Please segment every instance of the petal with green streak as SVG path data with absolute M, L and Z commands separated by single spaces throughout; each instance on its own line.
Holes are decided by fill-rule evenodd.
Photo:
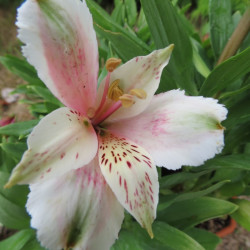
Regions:
M 224 145 L 224 129 L 220 123 L 226 118 L 227 110 L 223 105 L 219 104 L 217 100 L 210 98 L 185 96 L 184 91 L 174 90 L 155 96 L 146 110 L 137 116 L 119 122 L 107 124 L 107 127 L 111 132 L 118 133 L 132 140 L 146 149 L 153 158 L 157 166 L 163 166 L 169 169 L 177 169 L 184 165 L 199 166 L 206 160 L 213 157 L 221 151 Z
M 96 133 L 90 122 L 78 113 L 65 107 L 54 111 L 42 119 L 29 136 L 27 141 L 28 145 L 28 149 L 24 154 L 19 164 L 14 168 L 9 181 L 6 185 L 6 187 L 10 187 L 16 184 L 25 184 L 37 182 L 50 178 L 58 177 L 68 171 L 79 168 L 90 162 L 94 157 L 96 155 L 98 144 Z
M 67 106 L 80 112 L 85 115 L 88 108 L 94 105 L 95 101 L 97 84 L 98 68 L 98 49 L 96 37 L 93 27 L 92 17 L 86 5 L 85 1 L 75 0 L 27 0 L 18 10 L 17 23 L 18 29 L 18 36 L 25 45 L 22 49 L 24 55 L 27 59 L 36 69 L 41 79 L 58 99 Z
M 43 182 L 30 185 L 30 192 L 27 204 L 27 209 L 31 216 L 31 226 L 37 229 L 37 237 L 43 246 L 49 249 L 72 249 L 79 250 L 83 249 L 94 250 L 98 249 L 109 250 L 117 237 L 124 217 L 124 210 L 105 181 L 99 167 L 96 157 L 92 162 L 80 169 L 71 171 L 57 178 L 50 179 Z

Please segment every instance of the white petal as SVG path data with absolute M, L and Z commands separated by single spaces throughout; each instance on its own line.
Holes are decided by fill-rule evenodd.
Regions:
M 31 226 L 37 229 L 37 236 L 42 245 L 49 249 L 67 249 L 71 248 L 84 250 L 82 249 L 94 250 L 99 249 L 108 250 L 114 242 L 118 235 L 124 216 L 124 210 L 106 183 L 100 171 L 97 160 L 95 158 L 91 163 L 77 170 L 73 170 L 58 178 L 51 179 L 43 182 L 30 185 L 31 192 L 28 199 L 27 206 L 28 211 L 31 215 Z
M 177 169 L 184 165 L 199 166 L 206 160 L 221 152 L 224 145 L 223 129 L 220 124 L 226 117 L 227 111 L 223 106 L 217 103 L 217 100 L 209 98 L 185 96 L 184 91 L 175 90 L 155 96 L 147 110 L 135 117 L 119 122 L 110 124 L 106 127 L 113 132 L 118 133 L 123 136 L 129 138 L 145 148 L 152 156 L 157 166 L 163 166 L 169 169 Z
M 170 59 L 170 56 L 174 46 L 170 44 L 167 48 L 154 51 L 150 54 L 146 56 L 142 56 L 134 58 L 129 61 L 115 70 L 111 75 L 111 84 L 115 79 L 120 79 L 119 87 L 125 92 L 123 93 L 128 93 L 132 89 L 143 89 L 147 95 L 146 99 L 141 99 L 135 98 L 135 104 L 128 108 L 121 108 L 111 115 L 106 121 L 109 121 L 131 117 L 136 115 L 140 113 L 147 108 L 153 97 L 155 93 L 158 88 L 162 71 L 168 63 Z
M 118 137 L 106 131 L 100 133 L 99 138 L 99 150 L 98 154 L 101 170 L 107 182 L 120 202 L 135 219 L 140 223 L 142 227 L 146 228 L 151 237 L 153 236 L 151 225 L 156 217 L 156 210 L 158 202 L 158 193 L 159 191 L 158 176 L 156 168 L 149 154 L 142 148 L 138 145 L 126 139 L 127 138 Z
M 88 108 L 94 105 L 96 95 L 98 68 L 98 50 L 96 36 L 93 27 L 93 21 L 85 2 L 78 0 L 59 0 L 41 1 L 27 0 L 18 10 L 17 26 L 19 27 L 19 39 L 26 44 L 23 48 L 23 54 L 27 59 L 36 69 L 40 77 L 55 96 L 67 106 L 85 114 Z
M 13 171 L 7 187 L 9 187 L 18 183 L 21 184 L 31 183 L 48 178 L 59 176 L 70 170 L 79 168 L 87 164 L 93 159 L 97 152 L 98 142 L 95 131 L 90 123 L 86 118 L 79 116 L 76 111 L 69 110 L 68 108 L 61 108 L 54 111 L 42 119 L 29 136 L 28 139 L 28 149 L 24 154 L 20 162 Z

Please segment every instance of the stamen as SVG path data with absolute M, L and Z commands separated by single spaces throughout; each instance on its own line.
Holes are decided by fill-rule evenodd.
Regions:
M 108 90 L 108 95 L 107 93 L 108 98 L 114 101 L 118 101 L 120 96 L 124 95 L 123 94 L 123 90 L 118 86 L 120 81 L 119 79 L 115 79 L 117 80 L 113 81 Z
M 121 59 L 115 58 L 109 58 L 106 63 L 106 69 L 110 72 L 114 72 L 112 71 L 118 67 L 121 62 Z
M 135 103 L 133 96 L 128 94 L 125 94 L 121 96 L 120 95 L 119 99 L 121 102 L 123 107 L 127 108 L 131 106 Z
M 122 106 L 122 105 L 121 101 L 118 101 L 112 105 L 106 112 L 99 117 L 95 118 L 92 122 L 93 125 L 95 126 L 99 124 L 103 121 L 108 117 Z
M 147 95 L 147 93 L 142 89 L 131 89 L 130 92 L 130 94 L 139 98 L 140 99 L 146 99 Z

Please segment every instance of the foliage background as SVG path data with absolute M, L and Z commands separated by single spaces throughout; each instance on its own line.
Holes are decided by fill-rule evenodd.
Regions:
M 99 42 L 100 65 L 104 65 L 107 58 L 111 56 L 118 56 L 125 62 L 138 55 L 145 55 L 154 49 L 164 47 L 171 43 L 175 43 L 175 49 L 169 65 L 164 71 L 158 92 L 179 88 L 184 89 L 188 95 L 199 95 L 215 97 L 229 109 L 228 119 L 222 125 L 226 127 L 225 136 L 225 147 L 222 154 L 207 162 L 202 166 L 197 168 L 184 166 L 181 171 L 170 171 L 160 170 L 160 198 L 157 219 L 153 226 L 155 237 L 152 241 L 145 232 L 127 214 L 119 239 L 111 249 L 214 249 L 221 240 L 215 235 L 196 226 L 201 223 L 217 217 L 223 217 L 229 214 L 240 224 L 250 231 L 250 205 L 247 198 L 250 194 L 250 133 L 249 129 L 250 125 L 250 51 L 249 47 L 250 39 L 249 33 L 238 49 L 236 55 L 217 66 L 218 60 L 224 48 L 247 8 L 247 1 L 229 0 L 199 0 L 195 1 L 185 0 L 157 0 L 153 1 L 147 0 L 136 1 L 132 0 L 99 1 L 87 0 L 88 5 L 93 16 Z M 34 68 L 27 63 L 21 56 L 19 50 L 20 42 L 10 45 L 5 52 L 12 55 L 5 55 L 0 58 L 1 63 L 11 72 L 21 78 L 25 83 L 17 86 L 15 93 L 23 94 L 23 98 L 20 102 L 28 107 L 32 119 L 25 122 L 19 122 L 0 128 L 1 139 L 0 144 L 0 222 L 9 229 L 19 230 L 16 234 L 0 243 L 0 249 L 42 249 L 35 237 L 35 230 L 29 228 L 29 216 L 25 209 L 28 190 L 28 186 L 17 186 L 7 190 L 3 189 L 13 167 L 17 164 L 26 148 L 26 139 L 28 134 L 41 118 L 61 105 L 52 95 L 38 78 Z M 0 0 L 0 5 L 4 8 L 9 9 L 9 1 Z M 100 68 L 99 83 L 105 74 L 105 69 Z M 12 3 L 13 9 L 22 2 L 17 0 Z

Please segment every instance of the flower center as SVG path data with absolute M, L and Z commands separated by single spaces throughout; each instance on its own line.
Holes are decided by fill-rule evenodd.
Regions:
M 121 62 L 121 59 L 111 58 L 106 61 L 106 68 L 108 71 L 106 78 L 103 92 L 101 101 L 97 109 L 89 108 L 87 113 L 88 117 L 92 120 L 92 124 L 95 126 L 101 123 L 121 107 L 128 108 L 132 106 L 136 102 L 136 98 L 141 99 L 146 99 L 147 93 L 142 89 L 131 89 L 125 92 L 119 84 L 121 80 L 117 79 L 110 83 L 111 74 L 115 69 Z

